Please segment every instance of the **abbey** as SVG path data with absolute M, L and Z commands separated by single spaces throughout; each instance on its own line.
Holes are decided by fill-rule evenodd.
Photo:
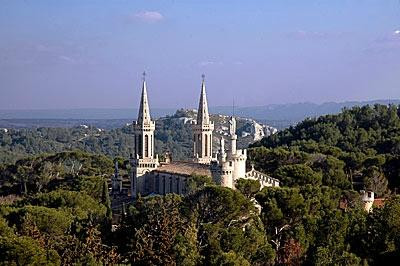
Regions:
M 259 180 L 261 187 L 270 186 L 279 186 L 279 181 L 252 168 L 250 171 L 246 171 L 247 149 L 237 149 L 236 121 L 233 115 L 230 120 L 229 138 L 230 144 L 229 150 L 225 150 L 224 139 L 220 140 L 219 150 L 214 153 L 212 149 L 212 145 L 214 125 L 210 118 L 207 99 L 205 82 L 203 74 L 197 119 L 192 123 L 193 141 L 193 158 L 187 161 L 172 161 L 167 154 L 164 160 L 160 161 L 158 155 L 154 153 L 154 143 L 155 121 L 151 120 L 149 104 L 147 93 L 146 80 L 143 78 L 141 98 L 137 121 L 133 121 L 134 144 L 130 160 L 132 170 L 131 179 L 131 196 L 134 200 L 138 195 L 160 194 L 175 193 L 184 195 L 188 193 L 188 185 L 193 175 L 210 176 L 216 184 L 226 187 L 235 188 L 236 181 L 241 178 Z M 117 183 L 112 186 L 118 188 Z M 119 180 L 114 177 L 115 183 Z

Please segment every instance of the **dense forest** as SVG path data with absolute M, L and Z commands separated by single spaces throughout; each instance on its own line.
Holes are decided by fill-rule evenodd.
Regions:
M 260 189 L 259 182 L 239 179 L 236 190 L 216 186 L 207 177 L 193 177 L 196 182 L 187 196 L 170 195 L 143 197 L 123 209 L 119 220 L 113 219 L 108 192 L 108 182 L 113 170 L 113 160 L 108 156 L 78 151 L 67 151 L 33 156 L 0 165 L 0 261 L 4 265 L 46 264 L 61 265 L 79 264 L 188 265 L 393 265 L 400 257 L 400 198 L 396 193 L 399 186 L 400 154 L 400 120 L 397 106 L 376 105 L 346 109 L 341 113 L 307 120 L 253 144 L 249 151 L 250 162 L 258 169 L 280 179 L 281 187 Z M 364 210 L 359 189 L 371 189 L 384 199 L 384 205 L 369 213 Z M 119 157 L 120 170 L 129 172 L 128 162 Z
M 397 191 L 400 186 L 400 112 L 397 106 L 374 105 L 374 106 L 355 107 L 351 109 L 345 109 L 340 114 L 323 116 L 316 119 L 308 119 L 296 125 L 251 145 L 253 149 L 251 155 L 258 168 L 282 178 L 289 178 L 287 182 L 296 182 L 286 175 L 297 171 L 305 171 L 304 167 L 315 174 L 322 173 L 321 181 L 323 185 L 333 186 L 345 189 L 355 186 L 356 188 L 363 187 L 375 191 L 378 195 L 383 197 Z

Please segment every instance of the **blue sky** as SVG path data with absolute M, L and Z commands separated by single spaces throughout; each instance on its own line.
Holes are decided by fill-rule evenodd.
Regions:
M 213 106 L 231 105 L 234 94 L 236 104 L 242 106 L 264 105 L 273 103 L 314 102 L 400 98 L 400 0 L 370 0 L 300 1 L 296 0 L 254 1 L 215 0 L 189 1 L 150 0 L 142 1 L 82 1 L 0 0 L 0 109 L 85 108 L 124 108 L 137 106 L 140 92 L 141 73 L 146 70 L 151 107 L 195 107 L 198 100 L 202 73 L 206 75 L 209 104 Z

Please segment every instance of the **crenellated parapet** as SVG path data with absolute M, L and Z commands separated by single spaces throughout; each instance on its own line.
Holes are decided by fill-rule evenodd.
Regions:
M 249 179 L 257 180 L 260 182 L 261 188 L 261 189 L 264 187 L 279 187 L 280 183 L 281 182 L 277 179 L 269 176 L 268 175 L 258 171 L 254 169 L 254 166 L 251 170 L 246 173 L 246 177 L 244 178 Z

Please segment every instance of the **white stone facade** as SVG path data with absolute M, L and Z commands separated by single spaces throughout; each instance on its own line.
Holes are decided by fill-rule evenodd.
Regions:
M 219 151 L 213 155 L 212 146 L 212 134 L 214 129 L 214 125 L 209 116 L 207 99 L 206 95 L 204 77 L 203 75 L 198 113 L 196 121 L 192 122 L 193 138 L 193 157 L 192 162 L 171 162 L 167 161 L 160 164 L 158 156 L 154 154 L 154 140 L 155 122 L 151 120 L 147 94 L 146 81 L 143 79 L 142 94 L 139 111 L 138 119 L 132 123 L 134 138 L 134 145 L 130 160 L 132 169 L 131 184 L 131 195 L 134 200 L 139 195 L 176 193 L 185 195 L 188 191 L 188 186 L 189 180 L 193 174 L 211 176 L 216 184 L 234 189 L 237 181 L 241 178 L 259 180 L 261 187 L 270 186 L 279 186 L 279 181 L 253 169 L 246 173 L 247 149 L 237 149 L 236 120 L 232 116 L 229 122 L 229 133 L 230 149 L 226 151 L 223 138 L 221 139 Z
M 369 212 L 373 209 L 372 208 L 374 202 L 375 196 L 373 191 L 366 191 L 362 190 L 361 192 L 362 202 L 363 202 L 365 211 Z
M 237 149 L 236 121 L 234 117 L 231 116 L 229 133 L 231 143 L 231 147 L 226 153 L 224 145 L 224 139 L 222 138 L 220 142 L 220 148 L 217 155 L 211 163 L 211 170 L 214 182 L 224 187 L 235 188 L 236 181 L 242 178 L 243 179 L 251 179 L 260 181 L 261 188 L 268 186 L 273 186 L 271 187 L 279 186 L 279 181 L 253 169 L 246 173 L 247 149 Z

